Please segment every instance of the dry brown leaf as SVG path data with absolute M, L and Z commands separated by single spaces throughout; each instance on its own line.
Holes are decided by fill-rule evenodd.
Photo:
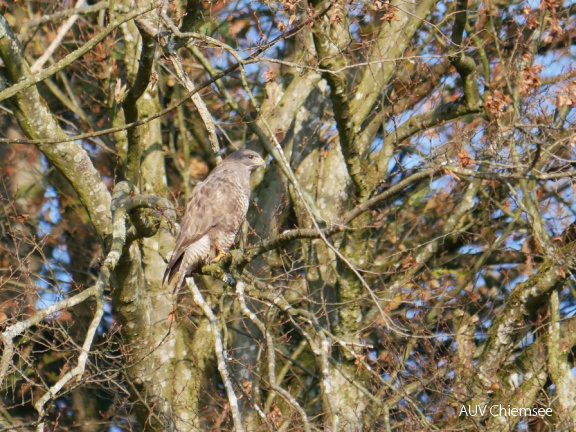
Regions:
M 336 3 L 333 7 L 333 9 L 332 13 L 330 17 L 330 24 L 332 25 L 334 24 L 343 22 L 343 14 L 342 7 L 340 4 Z
M 413 267 L 416 263 L 416 261 L 412 255 L 407 255 L 409 256 L 405 257 L 401 263 L 401 269 L 407 269 Z
M 26 222 L 30 215 L 28 214 L 18 214 L 14 216 L 12 216 L 12 219 L 16 220 L 17 222 L 22 223 Z
M 547 9 L 550 13 L 554 14 L 556 12 L 556 8 L 560 5 L 560 0 L 542 0 L 539 5 L 538 8 L 540 10 Z
M 275 427 L 279 427 L 282 417 L 282 413 L 276 404 L 277 403 L 273 403 L 270 411 L 267 415 L 267 417 Z
M 457 157 L 458 161 L 463 168 L 469 165 L 473 160 L 468 153 L 464 151 L 461 151 L 457 153 Z
M 498 90 L 494 90 L 486 96 L 485 102 L 485 106 L 492 115 L 496 118 L 500 118 L 504 115 L 504 111 L 506 107 L 512 100 L 509 96 L 505 94 Z
M 249 396 L 252 394 L 252 382 L 249 380 L 245 380 L 242 382 L 242 386 L 245 393 Z
M 270 68 L 268 68 L 262 73 L 261 77 L 264 78 L 266 84 L 267 83 L 268 83 L 275 80 L 276 79 L 276 75 L 274 71 Z
M 562 29 L 560 25 L 560 21 L 554 16 L 548 16 L 546 18 L 548 22 L 548 34 L 544 37 L 543 41 L 546 43 L 550 43 L 561 35 Z
M 540 27 L 540 25 L 539 21 L 536 16 L 536 14 L 534 10 L 528 6 L 525 6 L 522 10 L 523 13 L 526 20 L 526 26 L 531 29 L 535 29 Z
M 520 89 L 520 94 L 527 95 L 533 92 L 540 87 L 540 78 L 539 73 L 545 68 L 540 65 L 535 65 L 531 67 L 525 67 L 523 70 L 522 78 L 519 83 Z
M 393 21 L 397 21 L 401 20 L 396 16 L 396 13 L 398 9 L 393 6 L 389 5 L 383 16 L 380 19 L 380 21 L 387 21 L 389 22 L 395 20 Z

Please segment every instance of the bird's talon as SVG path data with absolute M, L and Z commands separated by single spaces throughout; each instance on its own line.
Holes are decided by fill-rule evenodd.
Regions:
M 213 263 L 217 263 L 227 254 L 219 250 L 217 250 L 217 254 L 216 256 L 212 261 Z

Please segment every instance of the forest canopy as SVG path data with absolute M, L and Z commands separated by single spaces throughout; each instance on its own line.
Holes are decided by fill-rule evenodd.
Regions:
M 272 1 L 216 0 L 5 1 L 0 6 L 0 431 L 261 431 L 576 430 L 576 307 L 574 282 L 576 226 L 576 68 L 576 5 L 569 1 L 295 0 Z M 250 209 L 232 251 L 217 263 L 206 265 L 178 291 L 161 283 L 189 195 L 226 156 L 242 147 L 257 151 L 267 162 L 252 175 Z M 484 408 L 505 407 L 504 416 Z

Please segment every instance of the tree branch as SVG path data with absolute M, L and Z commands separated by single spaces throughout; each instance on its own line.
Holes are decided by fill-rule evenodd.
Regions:
M 463 37 L 463 33 L 467 22 L 467 12 L 468 0 L 458 0 L 457 5 L 457 10 L 455 14 L 455 20 L 453 28 L 451 54 L 448 59 L 456 69 L 461 77 L 464 93 L 465 106 L 471 110 L 479 107 L 480 103 L 478 84 L 476 76 L 476 62 L 470 57 L 465 55 L 461 45 Z
M 0 91 L 0 101 L 7 99 L 53 75 L 58 72 L 67 67 L 90 51 L 118 27 L 122 24 L 129 21 L 138 16 L 148 12 L 156 7 L 155 2 L 145 7 L 138 9 L 110 22 L 101 32 L 96 35 L 88 42 L 53 65 L 36 74 L 25 77 L 10 87 Z M 0 23 L 0 40 L 6 36 L 12 38 L 7 31 L 7 24 Z M 1 21 L 5 22 L 4 16 Z
M 242 419 L 239 409 L 238 399 L 235 393 L 232 382 L 230 378 L 229 368 L 227 360 L 227 355 L 223 348 L 222 337 L 220 333 L 218 322 L 212 310 L 201 294 L 192 277 L 187 277 L 186 282 L 196 304 L 198 304 L 204 314 L 209 320 L 214 341 L 214 348 L 217 359 L 217 367 L 223 380 L 231 410 L 234 424 L 234 428 L 236 432 L 243 432 Z
M 127 123 L 132 123 L 137 121 L 139 116 L 138 101 L 145 92 L 148 86 L 154 62 L 155 50 L 155 45 L 154 38 L 145 31 L 141 25 L 138 25 L 142 21 L 137 18 L 135 20 L 142 39 L 142 47 L 137 75 L 134 82 L 124 98 L 122 105 Z M 139 184 L 141 157 L 145 144 L 144 142 L 146 130 L 145 125 L 141 125 L 133 128 L 128 129 L 128 149 L 125 164 L 126 179 L 135 185 Z
M 330 97 L 338 131 L 341 150 L 343 154 L 352 180 L 361 199 L 367 197 L 370 191 L 370 185 L 364 171 L 367 154 L 366 149 L 362 149 L 357 146 L 358 142 L 355 138 L 360 131 L 360 126 L 352 121 L 352 116 L 348 93 L 348 80 L 343 68 L 346 62 L 341 50 L 349 43 L 347 34 L 348 22 L 346 9 L 339 5 L 331 10 L 331 15 L 316 22 L 313 29 L 313 37 L 321 68 L 328 72 L 322 72 L 322 77 L 327 81 L 331 88 Z M 316 8 L 319 2 L 313 2 Z M 333 72 L 338 69 L 341 72 Z
M 40 71 L 42 67 L 58 47 L 66 34 L 74 24 L 79 17 L 78 13 L 70 16 L 66 22 L 61 26 L 52 42 L 51 42 L 49 46 L 44 52 L 33 64 L 30 69 L 32 73 L 36 73 Z M 76 9 L 79 9 L 85 0 L 78 0 L 75 6 Z
M 124 205 L 114 206 L 114 237 L 111 243 L 111 249 L 106 258 L 100 272 L 99 278 L 95 285 L 79 294 L 51 305 L 39 311 L 31 317 L 8 327 L 1 335 L 4 348 L 0 363 L 0 384 L 4 382 L 14 350 L 13 339 L 31 327 L 38 324 L 52 314 L 79 304 L 92 296 L 96 297 L 96 310 L 87 331 L 84 343 L 76 366 L 70 370 L 55 383 L 34 405 L 39 414 L 40 421 L 37 427 L 37 432 L 42 432 L 45 426 L 43 420 L 45 413 L 45 405 L 50 399 L 55 398 L 61 389 L 70 381 L 75 378 L 79 381 L 84 373 L 90 349 L 104 313 L 103 293 L 110 280 L 111 273 L 115 268 L 120 258 L 125 242 L 126 229 L 125 224 L 125 209 Z M 114 205 L 123 198 L 127 185 L 121 182 L 115 192 Z
M 459 100 L 442 104 L 434 109 L 422 114 L 412 116 L 389 134 L 386 138 L 383 145 L 384 148 L 394 147 L 420 132 L 439 126 L 449 121 L 469 115 L 481 112 L 481 106 L 469 106 L 466 97 Z
M 61 141 L 60 145 L 47 145 L 39 142 L 37 147 L 60 172 L 69 180 L 89 215 L 92 223 L 101 242 L 105 244 L 111 229 L 111 224 L 108 217 L 110 206 L 110 195 L 99 174 L 93 165 L 91 159 L 82 147 L 74 142 L 68 142 L 66 132 L 61 129 L 35 87 L 31 87 L 15 93 L 15 97 L 9 101 L 21 127 L 29 137 Z M 0 15 L 0 56 L 6 65 L 10 81 L 21 83 L 27 82 L 32 77 L 22 49 L 10 26 L 4 17 Z M 0 76 L 0 88 L 5 88 L 8 83 L 4 78 Z
M 271 334 L 268 329 L 260 319 L 247 307 L 244 295 L 245 289 L 244 281 L 239 280 L 236 285 L 236 292 L 238 296 L 240 306 L 242 313 L 254 323 L 259 329 L 261 333 L 265 336 L 267 351 L 269 383 L 273 391 L 277 393 L 293 408 L 298 412 L 302 419 L 303 428 L 307 432 L 311 432 L 310 423 L 308 417 L 303 409 L 293 396 L 287 391 L 281 387 L 276 377 L 276 372 L 275 350 Z
M 398 6 L 397 16 L 400 20 L 381 21 L 381 27 L 375 39 L 375 43 L 369 57 L 368 61 L 381 60 L 394 60 L 400 58 L 408 46 L 418 28 L 423 24 L 425 18 L 435 6 L 438 0 L 423 0 L 415 3 L 407 3 L 402 1 L 390 2 L 391 7 Z M 361 80 L 354 94 L 354 98 L 351 102 L 352 120 L 355 125 L 362 125 L 380 96 L 382 90 L 392 75 L 398 69 L 396 61 L 382 61 L 364 70 Z M 414 7 L 413 12 L 401 10 L 400 5 L 410 8 Z

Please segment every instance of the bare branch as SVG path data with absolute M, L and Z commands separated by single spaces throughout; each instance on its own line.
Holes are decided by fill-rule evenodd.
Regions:
M 43 54 L 34 62 L 30 68 L 31 73 L 36 73 L 40 71 L 42 67 L 51 56 L 58 47 L 66 34 L 72 27 L 76 21 L 79 17 L 78 13 L 70 16 L 66 22 L 61 26 L 52 42 Z M 84 4 L 84 0 L 78 0 L 75 6 L 76 9 L 79 9 Z
M 21 80 L 17 83 L 6 89 L 0 91 L 0 101 L 5 100 L 34 85 L 62 70 L 83 56 L 87 53 L 103 40 L 112 32 L 123 23 L 131 20 L 140 15 L 147 13 L 155 7 L 155 3 L 131 12 L 111 22 L 99 33 L 81 47 L 66 56 L 55 64 L 38 73 Z M 0 29 L 0 39 L 7 35 L 7 26 L 3 23 Z
M 230 378 L 229 368 L 227 360 L 227 355 L 223 347 L 222 338 L 220 333 L 218 321 L 212 310 L 203 297 L 195 283 L 193 278 L 191 277 L 185 279 L 194 300 L 200 307 L 205 315 L 209 320 L 214 341 L 214 347 L 217 359 L 217 366 L 224 383 L 234 423 L 235 432 L 243 432 L 242 419 L 239 410 L 238 399 L 235 393 L 232 382 Z
M 101 320 L 104 314 L 104 305 L 102 297 L 104 288 L 108 282 L 110 274 L 110 270 L 106 265 L 102 271 L 103 276 L 96 285 L 97 291 L 96 296 L 96 310 L 93 318 L 87 331 L 84 343 L 76 366 L 67 372 L 34 404 L 41 420 L 45 414 L 45 405 L 51 399 L 55 398 L 60 390 L 75 377 L 78 382 L 84 373 L 89 353 L 95 336 Z M 37 426 L 37 432 L 43 432 L 45 426 L 43 420 Z
M 150 79 L 154 62 L 155 50 L 155 45 L 154 38 L 145 31 L 141 25 L 137 25 L 142 39 L 142 48 L 137 75 L 134 82 L 122 101 L 122 105 L 127 123 L 132 123 L 137 121 L 139 117 L 138 101 L 145 92 L 148 86 Z M 128 129 L 128 148 L 125 167 L 126 173 L 126 178 L 135 185 L 139 184 L 141 165 L 141 156 L 145 145 L 144 141 L 146 133 L 145 125 L 140 126 Z M 135 21 L 137 24 L 143 22 L 136 17 Z
M 15 113 L 20 125 L 27 135 L 33 138 L 54 140 L 62 143 L 56 146 L 38 144 L 39 150 L 43 152 L 52 164 L 70 181 L 84 206 L 88 212 L 91 221 L 100 239 L 104 243 L 110 232 L 110 220 L 105 216 L 110 204 L 110 195 L 99 174 L 94 167 L 88 155 L 81 146 L 66 139 L 66 134 L 57 123 L 35 87 L 15 93 L 17 97 L 13 101 Z M 6 64 L 11 81 L 21 83 L 26 82 L 31 76 L 28 64 L 25 59 L 22 49 L 6 19 L 0 15 L 0 55 Z M 0 88 L 4 88 L 8 83 L 0 76 Z
M 64 299 L 36 312 L 33 316 L 23 321 L 20 321 L 8 327 L 2 332 L 1 337 L 3 344 L 3 352 L 0 361 L 0 385 L 3 385 L 7 373 L 11 362 L 14 351 L 14 346 L 13 339 L 22 334 L 31 327 L 39 324 L 45 319 L 51 315 L 79 304 L 91 297 L 95 297 L 99 295 L 101 286 L 95 285 L 74 296 Z
M 244 281 L 239 280 L 236 285 L 236 293 L 237 293 L 241 310 L 244 315 L 257 325 L 262 334 L 265 335 L 267 350 L 269 381 L 271 388 L 285 400 L 298 412 L 302 419 L 304 430 L 308 432 L 311 432 L 311 430 L 308 417 L 303 409 L 293 396 L 287 391 L 281 387 L 276 377 L 276 366 L 274 342 L 270 333 L 262 321 L 247 307 L 244 295 L 245 289 Z

